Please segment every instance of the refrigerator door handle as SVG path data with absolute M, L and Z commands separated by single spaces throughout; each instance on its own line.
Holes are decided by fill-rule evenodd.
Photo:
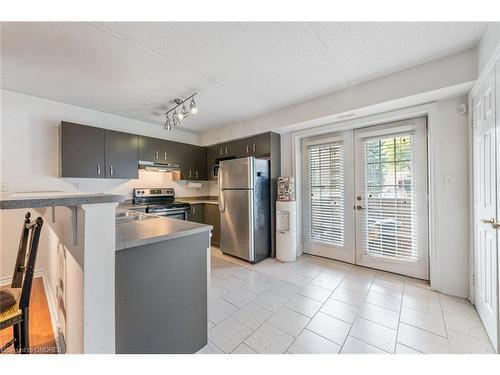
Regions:
M 222 167 L 219 166 L 218 175 L 218 191 L 219 189 L 218 196 L 218 204 L 219 210 L 221 213 L 225 210 L 223 198 L 222 183 Z

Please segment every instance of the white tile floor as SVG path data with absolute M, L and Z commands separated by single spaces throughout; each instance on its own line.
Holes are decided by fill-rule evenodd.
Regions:
M 211 263 L 209 342 L 199 353 L 230 353 L 245 354 L 268 353 L 386 353 L 494 353 L 474 307 L 465 300 L 440 294 L 430 290 L 428 284 L 419 280 L 369 269 L 309 255 L 302 255 L 295 263 L 282 263 L 270 258 L 255 265 L 251 265 L 223 254 L 213 247 Z

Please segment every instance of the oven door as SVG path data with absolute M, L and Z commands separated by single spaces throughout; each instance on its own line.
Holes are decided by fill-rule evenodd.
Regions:
M 150 212 L 152 214 L 159 216 L 182 220 L 186 221 L 188 217 L 188 210 L 186 209 L 176 209 L 174 210 L 166 210 L 162 211 Z

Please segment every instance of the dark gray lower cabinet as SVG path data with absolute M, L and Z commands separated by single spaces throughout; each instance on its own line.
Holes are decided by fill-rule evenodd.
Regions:
M 203 223 L 213 226 L 211 242 L 211 245 L 219 247 L 220 245 L 220 215 L 219 208 L 217 204 L 209 204 L 207 203 L 203 205 Z
M 127 179 L 134 179 L 138 178 L 138 136 L 132 134 L 107 130 L 105 132 L 105 152 L 106 178 Z
M 61 168 L 61 177 L 88 178 L 105 178 L 105 131 L 104 129 L 66 122 L 62 122 L 60 130 Z
M 116 353 L 131 354 L 135 353 L 154 354 L 185 353 L 195 353 L 207 344 L 207 263 L 208 231 L 196 234 L 122 250 L 116 252 L 115 275 L 115 329 Z
M 191 203 L 190 206 L 189 217 L 189 221 L 200 223 L 203 223 L 203 203 L 197 203 L 195 204 Z

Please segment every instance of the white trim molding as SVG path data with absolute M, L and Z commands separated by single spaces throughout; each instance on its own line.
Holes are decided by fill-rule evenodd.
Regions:
M 492 69 L 495 69 L 496 62 L 500 59 L 500 44 L 498 44 L 495 50 L 490 57 L 488 61 L 481 72 L 480 72 L 479 76 L 472 87 L 469 93 L 469 97 L 471 98 L 476 95 L 479 89 L 482 85 Z M 470 107 L 470 112 L 472 112 L 472 108 Z
M 436 161 L 437 151 L 434 141 L 437 123 L 437 109 L 436 102 L 384 112 L 384 106 L 380 105 L 380 111 L 364 116 L 353 117 L 346 121 L 326 124 L 312 128 L 291 133 L 292 157 L 292 170 L 296 186 L 296 196 L 301 196 L 302 186 L 302 139 L 313 136 L 354 129 L 418 117 L 427 116 L 428 131 L 428 159 L 429 217 L 429 248 L 430 280 L 431 288 L 436 291 L 442 291 L 440 262 L 439 261 L 439 250 L 437 246 L 439 233 L 437 229 L 439 226 L 435 198 L 437 191 Z M 297 225 L 298 256 L 302 253 L 303 248 L 302 233 L 302 225 Z M 297 223 L 302 223 L 302 207 L 297 205 Z M 456 291 L 461 295 L 466 294 L 465 291 Z M 456 294 L 448 288 L 445 288 L 452 294 Z

